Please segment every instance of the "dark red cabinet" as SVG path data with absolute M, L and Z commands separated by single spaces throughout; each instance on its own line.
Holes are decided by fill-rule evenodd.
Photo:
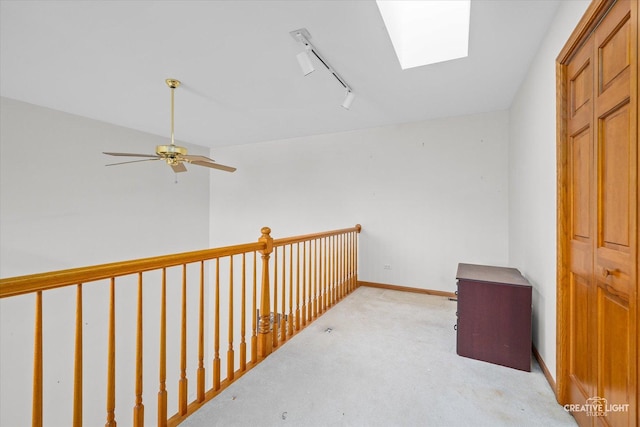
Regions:
M 458 267 L 457 276 L 457 354 L 463 356 L 530 372 L 531 360 L 531 327 L 532 287 L 517 269 L 460 263 Z

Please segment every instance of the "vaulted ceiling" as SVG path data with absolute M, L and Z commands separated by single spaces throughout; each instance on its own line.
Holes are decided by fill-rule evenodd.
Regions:
M 472 0 L 469 57 L 402 71 L 374 0 L 248 1 L 0 1 L 0 95 L 11 98 L 167 137 L 170 129 L 170 93 L 163 80 L 170 77 L 181 80 L 183 84 L 175 93 L 176 138 L 181 141 L 212 147 L 345 131 L 433 118 L 507 109 L 522 81 L 557 8 L 559 0 Z M 303 77 L 295 57 L 301 49 L 288 32 L 306 27 L 315 46 L 354 90 L 356 98 L 350 110 L 342 109 L 343 87 L 317 62 L 315 72 Z

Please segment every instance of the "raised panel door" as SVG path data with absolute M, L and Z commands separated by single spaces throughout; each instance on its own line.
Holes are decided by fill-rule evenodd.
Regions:
M 560 56 L 559 78 L 559 189 L 558 338 L 558 398 L 561 403 L 582 405 L 597 402 L 619 409 L 593 413 L 577 410 L 572 413 L 581 426 L 633 426 L 639 424 L 638 403 L 638 285 L 638 206 L 638 2 L 626 0 L 595 0 Z

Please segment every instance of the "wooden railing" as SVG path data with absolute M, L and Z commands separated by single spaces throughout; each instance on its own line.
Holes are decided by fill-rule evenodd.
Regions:
M 96 425 L 96 411 L 87 409 L 87 402 L 96 401 L 96 390 L 85 387 L 87 361 L 103 360 L 106 376 L 103 386 L 107 403 L 101 417 L 108 426 L 116 426 L 116 415 L 133 420 L 133 426 L 153 425 L 170 426 L 178 424 L 357 287 L 358 238 L 360 227 L 274 240 L 268 227 L 263 228 L 261 237 L 254 243 L 19 277 L 0 279 L 0 299 L 29 294 L 34 295 L 35 305 L 31 413 L 32 426 L 39 426 L 53 418 L 43 410 L 45 394 L 52 376 L 42 367 L 48 366 L 43 338 L 43 311 L 48 293 L 57 288 L 75 288 L 74 348 L 56 348 L 55 353 L 64 352 L 63 360 L 73 364 L 72 393 L 64 399 L 69 407 L 61 409 L 52 425 Z M 96 353 L 84 340 L 88 322 L 83 323 L 83 314 L 99 311 L 96 306 L 107 306 L 105 324 L 106 351 Z M 135 297 L 135 314 L 121 321 L 121 308 L 116 302 L 116 291 Z M 86 302 L 82 292 L 108 288 L 104 295 L 109 301 Z M 130 334 L 134 349 L 131 353 L 123 355 L 116 348 L 116 344 L 126 339 L 121 336 Z M 134 377 L 118 382 L 117 366 L 130 367 Z M 156 397 L 151 399 L 142 386 L 156 382 Z M 73 300 L 58 303 L 54 310 L 73 310 Z M 149 335 L 143 325 L 158 337 L 155 348 L 146 345 Z M 225 329 L 228 346 L 226 353 L 221 353 L 220 345 Z M 28 413 L 17 415 L 19 425 L 28 424 Z M 2 402 L 2 410 L 19 410 L 19 406 Z M 122 322 L 132 323 L 134 327 L 115 330 Z M 155 406 L 156 411 L 145 415 L 145 406 Z M 190 383 L 189 372 L 195 372 L 195 385 Z M 131 401 L 129 410 L 119 402 Z M 193 301 L 197 301 L 197 316 L 192 308 Z M 168 355 L 174 355 L 175 364 L 170 364 Z M 224 364 L 227 369 L 224 378 L 220 370 Z M 153 363 L 157 373 L 145 367 Z M 168 338 L 176 343 L 175 348 L 168 343 Z M 175 399 L 175 414 L 170 399 Z M 154 310 L 153 299 L 159 300 Z

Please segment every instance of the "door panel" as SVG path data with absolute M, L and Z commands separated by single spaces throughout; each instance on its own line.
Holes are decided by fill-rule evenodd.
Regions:
M 628 254 L 630 241 L 629 229 L 630 223 L 630 161 L 630 129 L 629 104 L 626 103 L 600 120 L 599 145 L 600 204 L 599 239 L 599 246 Z
M 611 10 L 605 19 L 596 30 L 596 35 L 598 46 L 599 78 L 598 83 L 599 93 L 601 94 L 610 89 L 617 79 L 624 78 L 628 79 L 629 76 L 631 52 L 630 21 L 630 9 L 624 5 L 624 0 L 616 4 Z M 627 87 L 626 93 L 628 97 L 629 92 Z M 627 76 L 622 76 L 624 71 Z M 627 85 L 628 81 L 622 84 Z
M 602 309 L 599 328 L 602 332 L 601 337 L 601 354 L 599 372 L 600 383 L 598 396 L 606 398 L 608 404 L 623 404 L 628 403 L 633 395 L 630 378 L 627 367 L 632 364 L 630 353 L 630 343 L 628 339 L 619 339 L 623 337 L 627 338 L 630 327 L 630 319 L 627 301 L 622 300 L 600 289 L 599 296 L 599 305 Z M 632 426 L 629 410 L 625 411 L 608 411 L 606 416 L 601 419 L 603 425 L 610 426 Z
M 576 400 L 582 400 L 593 395 L 595 388 L 589 354 L 593 354 L 589 337 L 593 333 L 593 329 L 589 327 L 589 307 L 593 306 L 590 300 L 590 285 L 587 279 L 573 274 L 572 295 L 572 317 L 571 332 L 573 338 L 571 352 L 573 356 L 570 367 L 570 374 L 576 386 L 576 390 L 580 394 L 575 396 Z
M 600 74 L 601 76 L 599 88 L 601 93 L 608 89 L 623 72 L 629 70 L 630 62 L 630 31 L 629 14 L 626 14 L 622 21 L 607 36 L 602 42 L 599 49 L 599 54 Z
M 591 58 L 587 56 L 584 63 L 579 60 L 579 58 L 577 64 L 582 67 L 571 74 L 573 76 L 570 80 L 571 117 L 575 117 L 581 110 L 586 111 L 582 107 L 586 106 L 591 99 L 593 90 L 592 89 L 593 84 L 592 69 L 589 59 Z M 590 116 L 590 110 L 585 113 Z M 583 123 L 586 120 L 582 120 Z
M 572 184 L 572 204 L 571 202 L 573 225 L 572 229 L 574 240 L 585 242 L 589 241 L 591 236 L 590 211 L 590 178 L 592 171 L 591 140 L 589 128 L 572 138 L 571 168 L 572 172 L 571 182 Z

